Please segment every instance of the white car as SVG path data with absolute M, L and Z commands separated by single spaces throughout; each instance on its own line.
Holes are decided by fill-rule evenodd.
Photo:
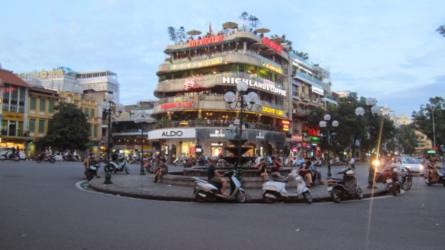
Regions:
M 413 157 L 407 156 L 403 156 L 396 158 L 393 163 L 393 165 L 399 168 L 399 170 L 403 170 L 401 169 L 406 168 L 408 169 L 414 174 L 416 174 L 423 175 L 425 167 L 423 166 L 419 160 Z

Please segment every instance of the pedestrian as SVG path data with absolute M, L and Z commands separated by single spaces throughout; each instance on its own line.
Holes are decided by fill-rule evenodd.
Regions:
M 154 181 L 155 183 L 162 180 L 163 176 L 167 174 L 168 172 L 168 167 L 167 167 L 165 159 L 159 159 L 159 163 L 156 170 L 154 174 Z
M 355 169 L 355 158 L 352 156 L 349 162 L 350 167 L 353 169 Z

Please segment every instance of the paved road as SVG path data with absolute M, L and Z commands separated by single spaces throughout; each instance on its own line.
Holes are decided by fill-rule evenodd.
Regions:
M 81 191 L 75 188 L 75 183 L 81 179 L 81 166 L 75 163 L 37 164 L 26 162 L 5 162 L 0 162 L 0 249 L 441 249 L 445 249 L 445 188 L 441 186 L 427 187 L 418 179 L 415 183 L 413 190 L 400 197 L 379 198 L 372 200 L 346 202 L 341 204 L 321 203 L 311 205 L 301 204 L 206 204 L 141 200 Z

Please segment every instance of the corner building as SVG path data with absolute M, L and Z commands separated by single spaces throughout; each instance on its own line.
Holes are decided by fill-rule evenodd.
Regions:
M 248 84 L 248 92 L 256 92 L 260 101 L 250 109 L 245 111 L 243 122 L 244 126 L 242 138 L 248 140 L 244 145 L 250 147 L 245 155 L 264 155 L 278 152 L 286 146 L 286 137 L 290 137 L 290 105 L 289 87 L 290 75 L 290 58 L 288 53 L 279 43 L 264 36 L 252 32 L 236 30 L 229 32 L 213 34 L 173 45 L 167 46 L 165 52 L 167 56 L 164 63 L 160 65 L 158 70 L 159 82 L 155 90 L 155 96 L 159 98 L 159 102 L 154 108 L 152 116 L 158 120 L 157 128 L 149 131 L 148 137 L 152 145 L 171 161 L 182 155 L 191 156 L 201 153 L 206 156 L 231 155 L 225 148 L 231 145 L 229 140 L 235 138 L 236 132 L 231 128 L 238 116 L 239 108 L 233 108 L 224 101 L 224 94 L 229 91 L 236 92 L 236 86 L 240 81 Z

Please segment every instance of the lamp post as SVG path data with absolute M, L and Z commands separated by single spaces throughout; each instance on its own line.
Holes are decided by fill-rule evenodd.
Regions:
M 238 118 L 238 128 L 236 131 L 237 146 L 238 156 L 237 163 L 236 167 L 239 168 L 241 165 L 242 145 L 242 135 L 244 114 L 244 110 L 252 110 L 255 105 L 259 103 L 259 99 L 257 94 L 255 92 L 251 92 L 247 94 L 248 87 L 247 83 L 241 81 L 241 82 L 237 83 L 236 88 L 236 93 L 229 91 L 225 93 L 224 98 L 225 101 L 231 109 L 239 109 Z
M 112 116 L 118 117 L 122 111 L 112 100 L 112 96 L 110 96 L 114 93 L 110 91 L 106 94 L 111 94 L 106 96 L 105 102 L 103 108 L 104 108 L 103 113 L 107 120 L 107 143 L 106 160 L 106 164 L 104 169 L 105 171 L 105 177 L 104 184 L 112 184 L 111 179 L 111 173 L 110 162 L 111 152 L 112 142 L 111 144 L 112 138 Z
M 330 177 L 332 176 L 331 167 L 330 155 L 330 151 L 332 140 L 332 136 L 336 134 L 332 130 L 338 127 L 339 126 L 339 122 L 337 120 L 333 120 L 331 123 L 331 115 L 329 114 L 325 114 L 323 118 L 324 119 L 319 122 L 319 127 L 321 128 L 325 128 L 327 133 L 326 136 L 327 141 L 328 145 L 328 153 L 327 157 L 328 167 L 328 171 L 327 176 Z
M 362 124 L 362 119 L 368 111 L 370 115 L 373 114 L 377 114 L 379 111 L 380 109 L 377 105 L 376 107 L 377 101 L 375 98 L 367 98 L 365 102 L 366 108 L 366 109 L 360 106 L 359 106 L 355 109 L 355 113 L 358 118 L 359 116 L 360 124 L 361 126 Z M 361 141 L 357 141 L 354 143 L 359 144 L 359 154 L 361 154 L 363 142 L 365 137 L 363 133 L 361 136 L 362 140 Z M 366 128 L 362 131 L 366 130 L 367 125 L 363 127 Z
M 436 137 L 435 120 L 435 107 L 428 105 L 427 109 L 431 112 L 432 125 L 433 133 L 433 149 L 435 149 L 436 145 Z M 427 115 L 427 111 L 425 109 L 424 114 L 425 115 Z
M 144 175 L 146 174 L 144 169 L 143 162 L 143 156 L 144 150 L 143 152 L 144 141 L 143 143 L 144 137 L 143 125 L 146 121 L 147 123 L 147 117 L 142 113 L 140 113 L 138 119 L 137 118 L 134 122 L 137 124 L 141 124 L 141 126 L 139 130 L 141 134 L 141 142 L 140 147 L 141 145 L 140 154 L 140 175 Z

